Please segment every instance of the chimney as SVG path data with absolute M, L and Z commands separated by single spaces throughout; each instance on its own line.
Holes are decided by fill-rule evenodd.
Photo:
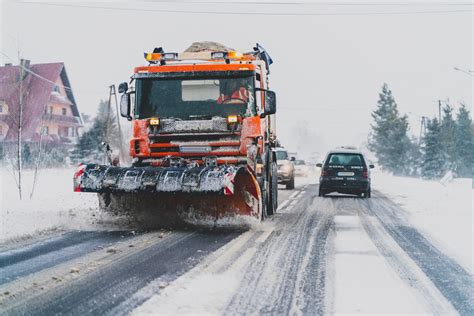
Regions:
M 20 65 L 26 68 L 27 69 L 29 69 L 30 64 L 30 60 L 25 59 L 21 59 L 20 61 Z
M 24 68 L 22 81 L 27 76 L 28 72 L 24 70 L 29 70 L 30 64 L 30 60 L 24 59 L 20 59 L 20 67 L 21 65 L 23 69 Z

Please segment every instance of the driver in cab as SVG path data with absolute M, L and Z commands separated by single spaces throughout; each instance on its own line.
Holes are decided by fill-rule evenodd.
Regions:
M 217 100 L 217 104 L 238 104 L 247 103 L 248 99 L 248 91 L 245 87 L 245 81 L 237 80 L 230 80 L 227 84 L 222 91 Z

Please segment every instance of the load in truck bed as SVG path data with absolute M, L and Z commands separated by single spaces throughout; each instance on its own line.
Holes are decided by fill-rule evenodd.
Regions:
M 223 217 L 240 215 L 261 218 L 262 214 L 260 189 L 257 180 L 244 166 L 223 165 L 219 166 L 202 166 L 184 167 L 180 166 L 160 167 L 121 167 L 92 164 L 82 164 L 74 175 L 74 191 L 79 192 L 98 192 L 101 209 L 117 213 L 134 214 L 152 213 L 166 217 L 219 219 Z

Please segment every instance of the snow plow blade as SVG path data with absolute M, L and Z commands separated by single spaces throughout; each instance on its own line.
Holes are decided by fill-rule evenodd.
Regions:
M 92 164 L 84 164 L 79 167 L 74 176 L 74 192 L 94 192 L 99 193 L 99 200 L 101 208 L 110 211 L 125 213 L 151 213 L 159 215 L 166 213 L 183 218 L 212 218 L 217 219 L 228 216 L 242 215 L 254 217 L 260 219 L 262 213 L 260 188 L 256 179 L 245 167 L 240 167 L 224 165 L 219 166 L 173 167 L 121 167 Z

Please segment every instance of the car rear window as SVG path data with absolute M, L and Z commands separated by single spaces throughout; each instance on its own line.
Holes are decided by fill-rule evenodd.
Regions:
M 286 160 L 288 159 L 288 155 L 286 151 L 276 151 L 276 156 L 277 160 Z
M 363 166 L 364 164 L 362 156 L 358 154 L 336 153 L 338 154 L 331 154 L 328 161 L 328 165 L 331 166 L 335 165 L 342 166 Z

